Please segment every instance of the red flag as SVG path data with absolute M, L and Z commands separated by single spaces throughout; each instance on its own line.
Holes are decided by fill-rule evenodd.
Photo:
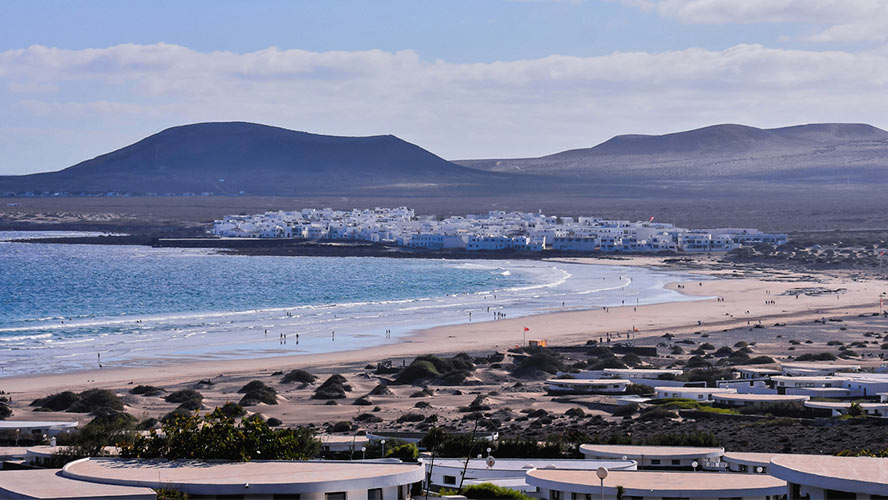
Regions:
M 649 223 L 650 222 L 652 222 L 653 221 L 655 217 L 654 216 L 650 217 Z
M 525 326 L 524 329 L 525 332 L 529 331 L 529 328 Z

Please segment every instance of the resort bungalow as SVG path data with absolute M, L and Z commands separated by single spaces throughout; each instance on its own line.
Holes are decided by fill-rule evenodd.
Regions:
M 888 497 L 888 459 L 864 457 L 844 457 L 817 455 L 783 455 L 772 458 L 770 474 L 787 482 L 788 486 L 787 494 L 790 499 L 806 498 L 810 500 L 843 499 L 856 499 L 865 500 Z
M 810 409 L 814 415 L 818 416 L 827 417 L 841 416 L 847 414 L 851 407 L 852 402 L 822 401 L 805 401 L 804 406 Z M 888 417 L 888 403 L 879 402 L 867 403 L 858 403 L 864 415 L 869 416 L 884 418 Z
M 537 488 L 536 497 L 545 500 L 624 500 L 707 499 L 778 500 L 786 494 L 786 481 L 765 474 L 753 475 L 683 472 L 643 471 L 608 471 L 602 482 L 595 473 L 583 471 L 572 471 L 537 469 L 527 472 L 527 483 Z
M 721 459 L 726 469 L 731 472 L 736 472 L 754 474 L 768 474 L 770 469 L 771 461 L 774 457 L 783 456 L 795 456 L 791 454 L 767 453 L 734 452 L 726 452 Z
M 23 437 L 28 435 L 41 437 L 45 435 L 51 437 L 74 430 L 79 424 L 75 421 L 15 421 L 5 420 L 0 422 L 0 433 L 14 433 L 15 435 Z
M 33 469 L 29 470 L 16 470 L 0 472 L 0 498 L 28 500 L 47 499 L 108 500 L 157 500 L 157 493 L 148 487 L 134 486 L 124 486 L 72 479 L 64 476 L 57 469 Z
M 526 472 L 532 469 L 561 470 L 580 470 L 592 475 L 600 467 L 606 467 L 610 470 L 636 470 L 636 462 L 628 460 L 526 459 L 495 459 L 494 464 L 489 466 L 486 459 L 470 459 L 467 466 L 465 459 L 437 458 L 433 461 L 427 457 L 421 460 L 426 467 L 426 474 L 431 488 L 454 488 L 458 486 L 465 467 L 464 484 L 474 484 L 487 482 L 527 492 L 534 492 L 535 488 L 525 484 Z
M 732 407 L 761 406 L 780 403 L 803 403 L 809 400 L 809 396 L 803 395 L 760 394 L 713 394 L 713 402 L 715 406 L 724 407 Z
M 413 487 L 423 480 L 424 470 L 421 464 L 393 463 L 379 463 L 355 461 L 291 461 L 207 462 L 97 458 L 87 458 L 68 463 L 61 471 L 62 476 L 77 483 L 124 486 L 136 488 L 173 489 L 197 499 L 235 498 L 246 500 L 405 500 L 411 498 Z
M 370 439 L 365 435 L 361 436 L 353 435 L 319 435 L 318 438 L 321 442 L 323 451 L 333 453 L 351 453 L 360 452 L 361 448 L 369 445 Z
M 833 375 L 840 372 L 846 373 L 857 372 L 861 369 L 860 365 L 829 363 L 781 363 L 781 369 L 784 375 L 795 376 L 818 376 Z
M 685 387 L 655 387 L 656 395 L 656 399 L 676 398 L 689 399 L 700 401 L 712 401 L 715 394 L 732 394 L 736 393 L 736 389 L 726 388 Z
M 546 381 L 549 393 L 556 394 L 618 394 L 625 393 L 630 383 L 628 380 L 622 379 L 550 379 Z
M 606 460 L 610 459 L 633 460 L 637 462 L 639 469 L 645 468 L 690 469 L 694 468 L 694 461 L 699 468 L 710 463 L 716 463 L 724 453 L 724 448 L 692 447 L 655 446 L 616 445 L 582 444 L 579 451 L 589 460 Z

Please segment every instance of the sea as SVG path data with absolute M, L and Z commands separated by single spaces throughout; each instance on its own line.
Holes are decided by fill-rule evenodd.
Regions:
M 193 360 L 227 360 L 342 351 L 403 342 L 406 337 L 429 327 L 518 317 L 549 312 L 698 300 L 664 288 L 665 283 L 689 278 L 677 273 L 614 265 L 591 265 L 533 260 L 459 260 L 364 257 L 291 257 L 226 255 L 210 249 L 155 248 L 138 246 L 24 243 L 10 241 L 25 238 L 95 235 L 81 232 L 0 232 L 0 376 L 66 372 L 103 367 L 138 366 Z

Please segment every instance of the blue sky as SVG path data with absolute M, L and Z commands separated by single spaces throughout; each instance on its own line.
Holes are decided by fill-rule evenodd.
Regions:
M 664 133 L 724 122 L 770 127 L 820 121 L 866 122 L 886 127 L 888 73 L 888 3 L 881 0 L 630 0 L 319 1 L 315 2 L 279 1 L 6 1 L 0 4 L 0 175 L 60 169 L 128 144 L 164 128 L 197 121 L 246 120 L 320 133 L 348 135 L 395 134 L 447 158 L 534 156 L 593 145 L 620 133 Z

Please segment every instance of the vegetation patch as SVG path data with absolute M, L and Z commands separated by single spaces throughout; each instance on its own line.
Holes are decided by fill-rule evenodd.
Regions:
M 254 406 L 260 403 L 264 403 L 270 405 L 277 405 L 277 393 L 275 389 L 258 380 L 254 380 L 242 387 L 238 392 L 245 394 L 239 403 L 243 406 Z
M 139 395 L 150 397 L 153 396 L 157 396 L 165 392 L 162 388 L 157 387 L 149 385 L 138 385 L 129 391 L 130 394 Z
M 420 385 L 430 383 L 435 383 L 441 385 L 460 385 L 474 372 L 475 368 L 472 358 L 467 354 L 461 353 L 449 358 L 443 358 L 432 355 L 425 355 L 415 358 L 412 363 L 399 372 L 393 384 L 402 385 Z
M 295 369 L 285 374 L 281 380 L 282 383 L 294 383 L 311 384 L 318 380 L 316 376 L 304 370 L 300 369 Z
M 352 387 L 348 382 L 346 378 L 338 374 L 333 374 L 320 385 L 315 391 L 312 399 L 325 399 L 329 400 L 346 398 L 346 393 L 352 391 Z

